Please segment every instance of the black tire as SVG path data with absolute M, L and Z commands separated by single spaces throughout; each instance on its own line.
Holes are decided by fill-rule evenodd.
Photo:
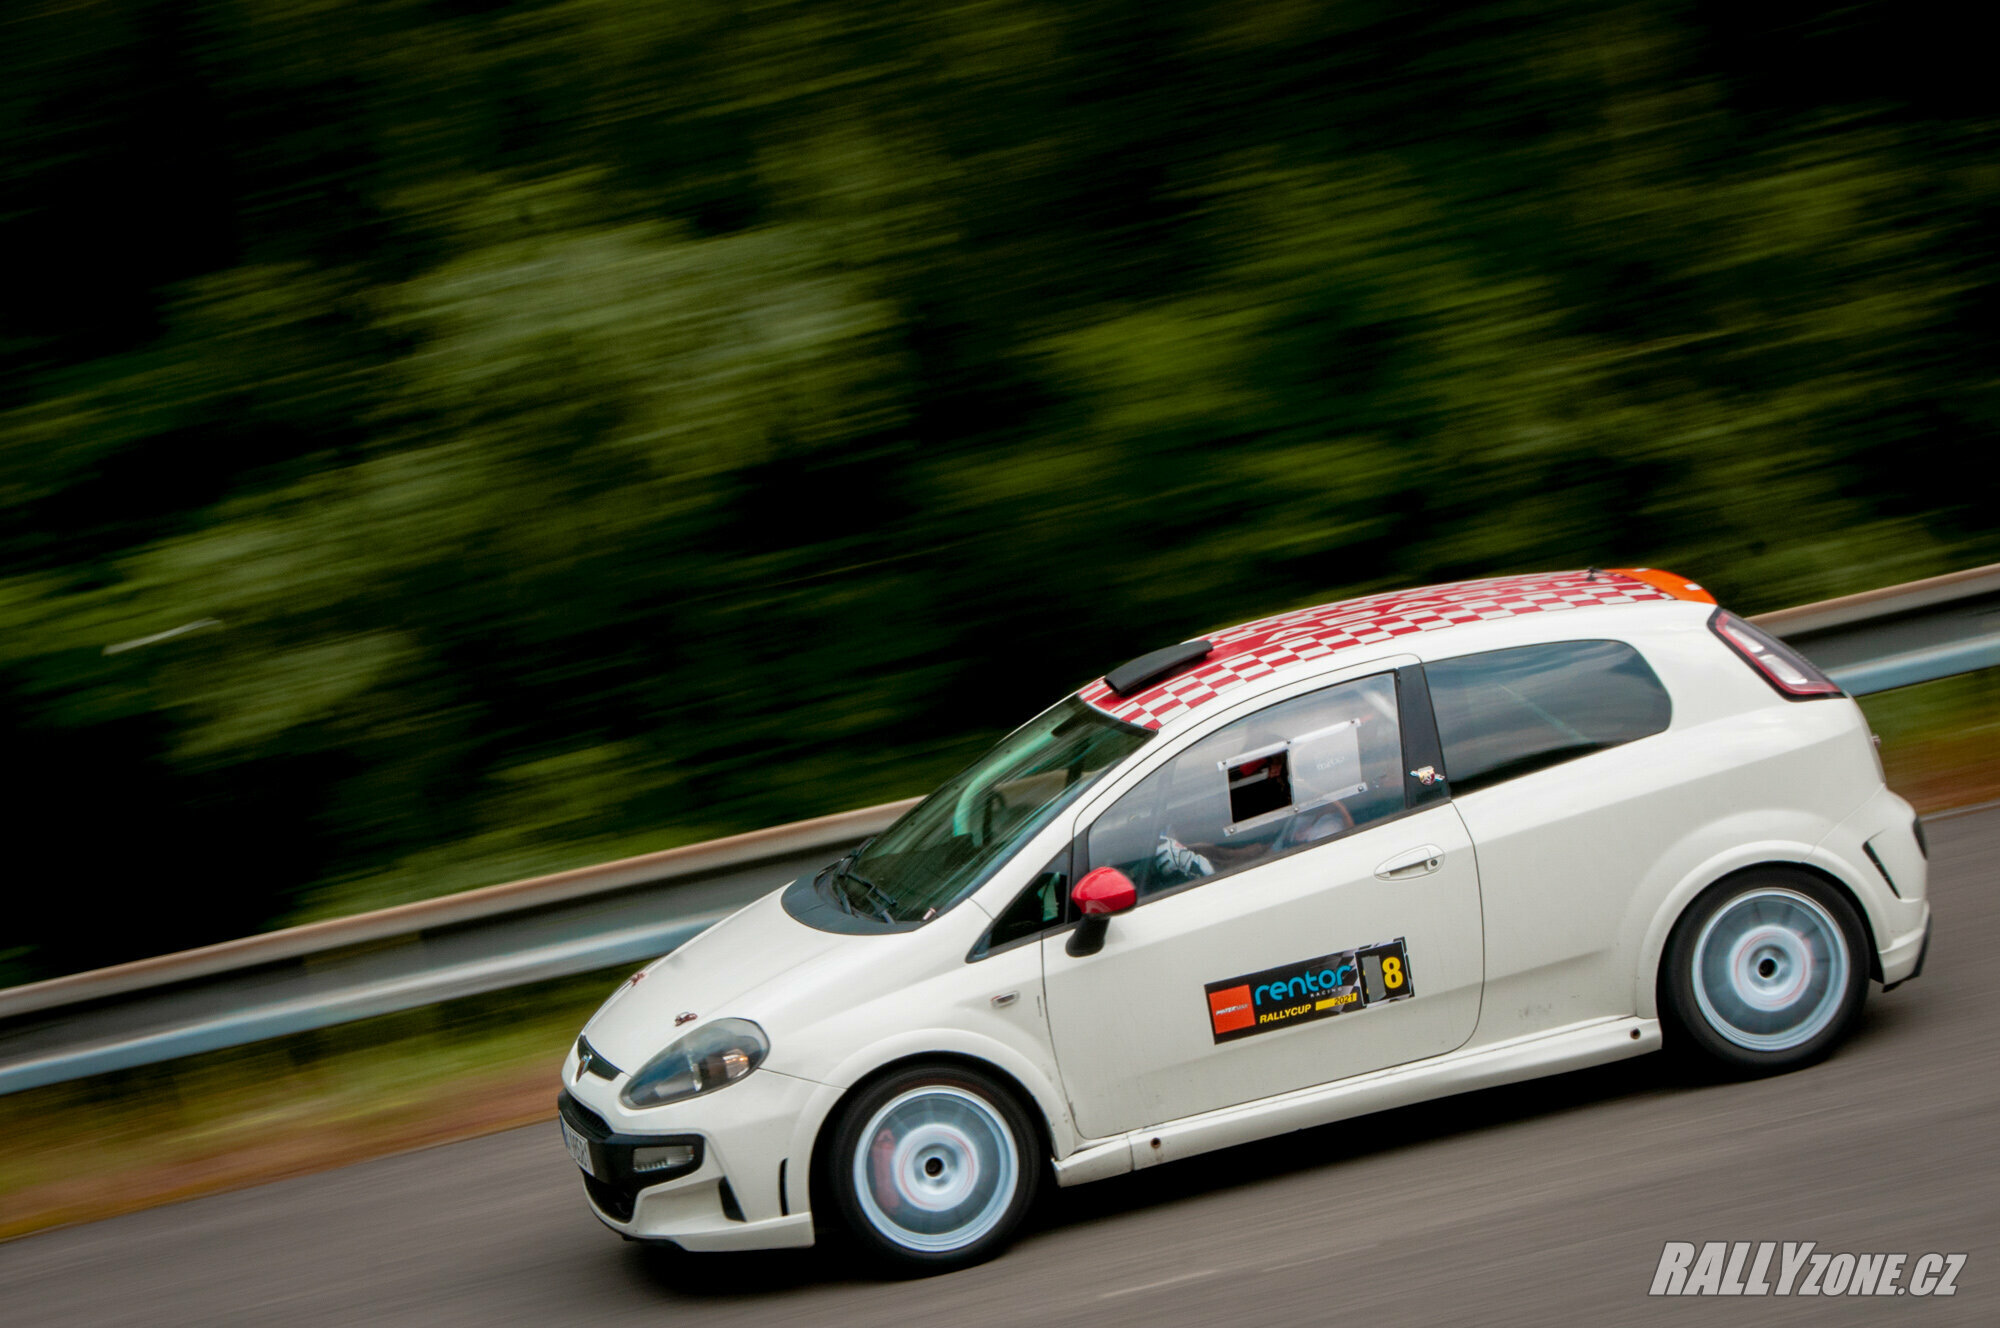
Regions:
M 1716 883 L 1696 898 L 1675 926 L 1662 959 L 1657 988 L 1668 1050 L 1734 1077 L 1750 1078 L 1790 1071 L 1823 1059 L 1849 1033 L 1865 1001 L 1869 968 L 1869 932 L 1848 896 L 1810 872 L 1777 866 L 1746 871 Z
M 981 1262 L 1003 1251 L 1035 1199 L 1047 1166 L 1036 1128 L 1015 1094 L 996 1078 L 968 1065 L 934 1064 L 902 1067 L 869 1085 L 846 1103 L 819 1154 L 818 1194 L 830 1197 L 845 1239 L 878 1265 L 899 1272 L 941 1273 Z

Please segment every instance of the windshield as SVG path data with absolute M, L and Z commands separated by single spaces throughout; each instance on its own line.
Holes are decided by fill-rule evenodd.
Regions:
M 813 885 L 820 895 L 852 915 L 892 924 L 922 922 L 956 903 L 1101 775 L 1143 745 L 1153 734 L 1105 715 L 1072 696 L 1022 727 L 856 852 L 821 873 Z

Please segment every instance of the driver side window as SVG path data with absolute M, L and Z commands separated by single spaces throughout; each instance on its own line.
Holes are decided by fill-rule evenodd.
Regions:
M 1385 673 L 1337 685 L 1267 707 L 1200 740 L 1142 781 L 1098 818 L 1087 835 L 1090 866 L 1116 866 L 1134 881 L 1141 898 L 1240 870 L 1338 836 L 1406 809 L 1395 675 Z

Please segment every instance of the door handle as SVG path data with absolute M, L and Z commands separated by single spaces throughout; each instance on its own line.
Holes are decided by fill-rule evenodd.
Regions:
M 1438 869 L 1444 858 L 1444 850 L 1433 844 L 1425 844 L 1405 851 L 1381 863 L 1375 870 L 1375 876 L 1385 880 L 1402 880 L 1430 874 Z

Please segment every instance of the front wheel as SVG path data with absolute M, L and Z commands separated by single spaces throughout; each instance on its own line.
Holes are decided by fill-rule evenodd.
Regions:
M 873 1257 L 907 1270 L 944 1271 L 983 1261 L 1002 1249 L 1033 1201 L 1043 1169 L 1035 1130 L 1013 1094 L 985 1073 L 956 1065 L 911 1068 L 893 1073 L 864 1090 L 848 1104 L 833 1135 L 822 1173 L 847 1233 Z
M 1738 1075 L 1755 1076 L 1798 1068 L 1824 1057 L 1846 1034 L 1861 1010 L 1867 985 L 1866 929 L 1848 898 L 1816 876 L 1785 868 L 1752 871 L 1717 883 L 1695 901 L 1677 925 L 1663 958 L 1659 1001 L 1669 1023 L 1670 1042 Z

